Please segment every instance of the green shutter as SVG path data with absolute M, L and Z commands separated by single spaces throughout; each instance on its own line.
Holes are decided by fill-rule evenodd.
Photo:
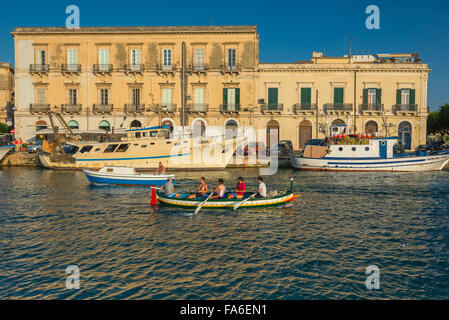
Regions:
M 376 101 L 378 105 L 381 105 L 382 89 L 377 89 L 376 96 L 377 94 L 377 101 Z
M 334 88 L 334 104 L 343 104 L 344 102 L 344 88 Z
M 399 105 L 401 104 L 402 100 L 402 90 L 400 89 L 397 90 L 396 99 L 396 104 Z
M 311 102 L 311 88 L 301 88 L 301 103 L 304 104 L 310 104 Z
M 278 88 L 268 88 L 268 108 L 271 109 L 277 109 L 278 101 Z
M 363 89 L 363 104 L 366 105 L 368 104 L 368 89 Z
M 415 89 L 411 89 L 410 92 L 410 105 L 414 105 L 415 103 L 415 99 L 416 93 Z
M 226 110 L 227 104 L 228 89 L 227 88 L 223 88 L 223 105 Z
M 236 105 L 240 104 L 240 88 L 236 88 L 235 91 L 235 103 Z

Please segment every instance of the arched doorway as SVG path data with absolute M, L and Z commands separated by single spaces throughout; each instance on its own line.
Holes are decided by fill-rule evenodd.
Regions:
M 197 137 L 204 136 L 206 129 L 206 124 L 204 120 L 202 119 L 197 119 L 193 121 L 192 126 L 194 137 Z
M 408 121 L 404 121 L 399 124 L 398 129 L 398 138 L 399 144 L 403 145 L 406 150 L 411 150 L 412 142 L 411 133 L 412 135 L 412 126 Z
M 230 139 L 234 138 L 238 136 L 238 125 L 237 121 L 233 119 L 230 119 L 226 121 L 225 126 L 225 133 L 226 139 Z
M 43 130 L 48 128 L 46 121 L 42 120 L 38 120 L 35 124 L 36 128 L 36 132 L 37 131 Z
M 299 149 L 303 149 L 304 146 L 306 142 L 312 138 L 312 123 L 308 120 L 304 120 L 300 122 L 299 127 Z
M 70 129 L 79 129 L 79 125 L 77 121 L 73 120 L 72 120 L 68 122 L 68 127 L 70 127 Z
M 110 131 L 110 125 L 108 121 L 104 120 L 102 120 L 99 124 L 99 129 L 101 130 Z
M 373 121 L 367 121 L 365 125 L 365 133 L 374 134 L 378 132 L 378 126 L 377 122 Z
M 142 126 L 141 122 L 137 120 L 133 120 L 130 125 L 130 127 L 131 129 L 136 128 L 141 128 Z
M 269 151 L 272 143 L 273 143 L 276 149 L 279 142 L 280 133 L 280 129 L 278 121 L 274 120 L 270 120 L 267 124 L 266 136 L 266 140 L 267 144 L 266 147 L 267 151 Z M 276 134 L 277 136 L 277 141 L 271 141 L 271 136 L 272 134 Z

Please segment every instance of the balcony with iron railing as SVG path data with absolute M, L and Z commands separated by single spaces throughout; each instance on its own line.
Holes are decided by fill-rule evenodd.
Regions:
M 125 113 L 144 113 L 145 109 L 145 104 L 126 104 L 125 103 L 124 108 Z
M 363 114 L 379 114 L 383 111 L 384 107 L 384 105 L 383 104 L 379 104 L 375 103 L 377 104 L 363 104 L 359 105 L 359 112 Z
M 261 107 L 261 112 L 265 114 L 266 113 L 279 113 L 283 111 L 284 109 L 284 105 L 280 103 L 269 103 L 267 104 L 262 104 Z
M 113 109 L 113 104 L 93 104 L 93 108 L 92 109 L 93 113 L 112 113 Z
M 50 71 L 50 65 L 48 64 L 30 64 L 30 73 L 46 73 Z
M 231 104 L 227 103 L 229 104 L 221 104 L 220 107 L 220 112 L 225 113 L 239 113 L 241 110 L 241 104 Z
M 81 113 L 82 107 L 82 105 L 80 104 L 62 104 L 61 107 L 61 112 L 67 114 Z
M 418 111 L 418 105 L 416 104 L 395 104 L 397 105 L 393 105 L 392 111 L 397 114 L 402 113 L 417 113 Z
M 193 73 L 206 73 L 208 70 L 208 65 L 202 64 L 194 64 L 188 67 L 189 71 Z
M 177 105 L 172 103 L 162 103 L 159 105 L 157 105 L 156 110 L 159 113 L 175 113 L 177 109 Z
M 93 67 L 93 73 L 109 73 L 113 72 L 113 65 L 111 64 L 94 64 Z
M 172 73 L 176 72 L 177 68 L 176 69 L 176 64 L 172 64 L 168 65 L 164 64 L 157 64 L 156 71 L 159 73 Z
M 298 114 L 299 113 L 315 113 L 317 110 L 317 104 L 313 103 L 298 103 L 293 105 L 293 112 Z
M 352 110 L 353 112 L 353 104 L 351 103 L 329 103 L 324 105 L 324 111 L 327 113 L 350 113 Z
M 200 103 L 195 103 L 191 104 L 188 104 L 187 107 L 187 112 L 192 113 L 207 113 L 209 108 L 209 106 L 208 104 Z
M 227 65 L 222 65 L 222 69 L 224 73 L 237 73 L 241 71 L 241 69 L 240 64 L 225 64 Z
M 44 113 L 50 111 L 50 104 L 41 104 L 35 103 L 37 104 L 30 104 L 30 113 Z
M 143 73 L 145 69 L 145 65 L 143 64 L 126 64 L 125 63 L 124 68 L 125 73 Z
M 81 65 L 79 64 L 62 64 L 61 67 L 61 71 L 64 73 L 80 73 L 81 71 Z

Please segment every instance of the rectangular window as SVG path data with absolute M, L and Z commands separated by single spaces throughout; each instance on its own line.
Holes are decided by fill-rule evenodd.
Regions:
M 172 64 L 172 50 L 170 49 L 164 49 L 163 52 L 163 65 L 166 66 L 171 66 Z
M 104 152 L 105 153 L 111 153 L 115 151 L 115 150 L 118 146 L 118 144 L 110 144 L 112 145 L 108 145 Z
M 205 108 L 204 103 L 204 88 L 195 88 L 194 91 L 194 110 L 197 111 L 204 111 Z
M 109 89 L 100 89 L 100 104 L 103 105 L 109 105 Z
M 195 51 L 194 64 L 195 70 L 204 70 L 204 49 L 200 48 L 196 48 Z
M 402 89 L 401 92 L 401 104 L 404 105 L 410 105 L 410 89 Z
M 70 71 L 78 71 L 78 65 L 77 67 L 78 62 L 77 57 L 78 50 L 76 49 L 68 49 L 67 52 L 67 70 Z
M 44 50 L 38 50 L 37 53 L 36 60 L 36 64 L 41 65 L 45 65 L 46 63 L 46 51 Z
M 344 102 L 344 88 L 334 88 L 334 104 L 342 106 Z
M 170 110 L 171 112 L 172 104 L 172 89 L 170 88 L 163 88 L 162 91 L 161 103 L 162 107 L 167 107 L 169 112 Z
M 301 104 L 304 105 L 310 105 L 311 103 L 311 93 L 312 89 L 310 88 L 301 88 Z
M 44 88 L 37 88 L 36 91 L 36 103 L 42 105 L 46 104 L 46 89 Z
M 227 59 L 228 65 L 228 69 L 232 70 L 236 68 L 236 60 L 237 62 L 236 53 L 237 49 L 228 49 L 228 61 Z
M 276 110 L 278 107 L 278 88 L 268 88 L 268 109 L 271 110 Z
M 368 97 L 368 104 L 371 105 L 377 105 L 377 89 L 371 89 L 373 88 L 367 90 L 369 91 L 367 93 Z
M 132 72 L 133 71 L 139 71 L 141 67 L 141 53 L 140 49 L 131 49 L 130 62 Z
M 117 148 L 116 152 L 126 152 L 128 149 L 130 144 L 122 144 Z
M 77 103 L 77 89 L 70 88 L 69 90 L 68 88 L 68 104 L 71 105 L 76 105 Z
M 102 71 L 108 71 L 109 67 L 109 49 L 100 49 L 99 52 L 99 70 Z
M 133 88 L 132 91 L 132 105 L 140 105 L 140 88 Z

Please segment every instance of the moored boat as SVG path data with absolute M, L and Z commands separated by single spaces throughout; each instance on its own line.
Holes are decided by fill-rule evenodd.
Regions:
M 90 183 L 99 184 L 108 184 L 126 186 L 159 186 L 165 184 L 169 178 L 175 179 L 173 174 L 159 174 L 161 175 L 150 174 L 136 173 L 135 168 L 129 167 L 117 167 L 109 166 L 102 168 L 98 171 L 84 169 L 83 172 L 87 178 Z
M 6 155 L 8 153 L 15 148 L 15 145 L 9 144 L 5 145 L 0 146 L 0 163 Z
M 430 171 L 441 171 L 449 161 L 449 152 L 445 151 L 438 151 L 426 152 L 418 151 L 413 153 L 401 154 L 394 154 L 394 148 L 398 141 L 396 137 L 375 138 L 370 137 L 348 136 L 340 134 L 332 139 L 325 145 L 321 146 L 311 145 L 307 145 L 304 150 L 303 154 L 292 156 L 291 161 L 292 167 L 299 170 L 316 171 L 360 171 L 407 172 Z

